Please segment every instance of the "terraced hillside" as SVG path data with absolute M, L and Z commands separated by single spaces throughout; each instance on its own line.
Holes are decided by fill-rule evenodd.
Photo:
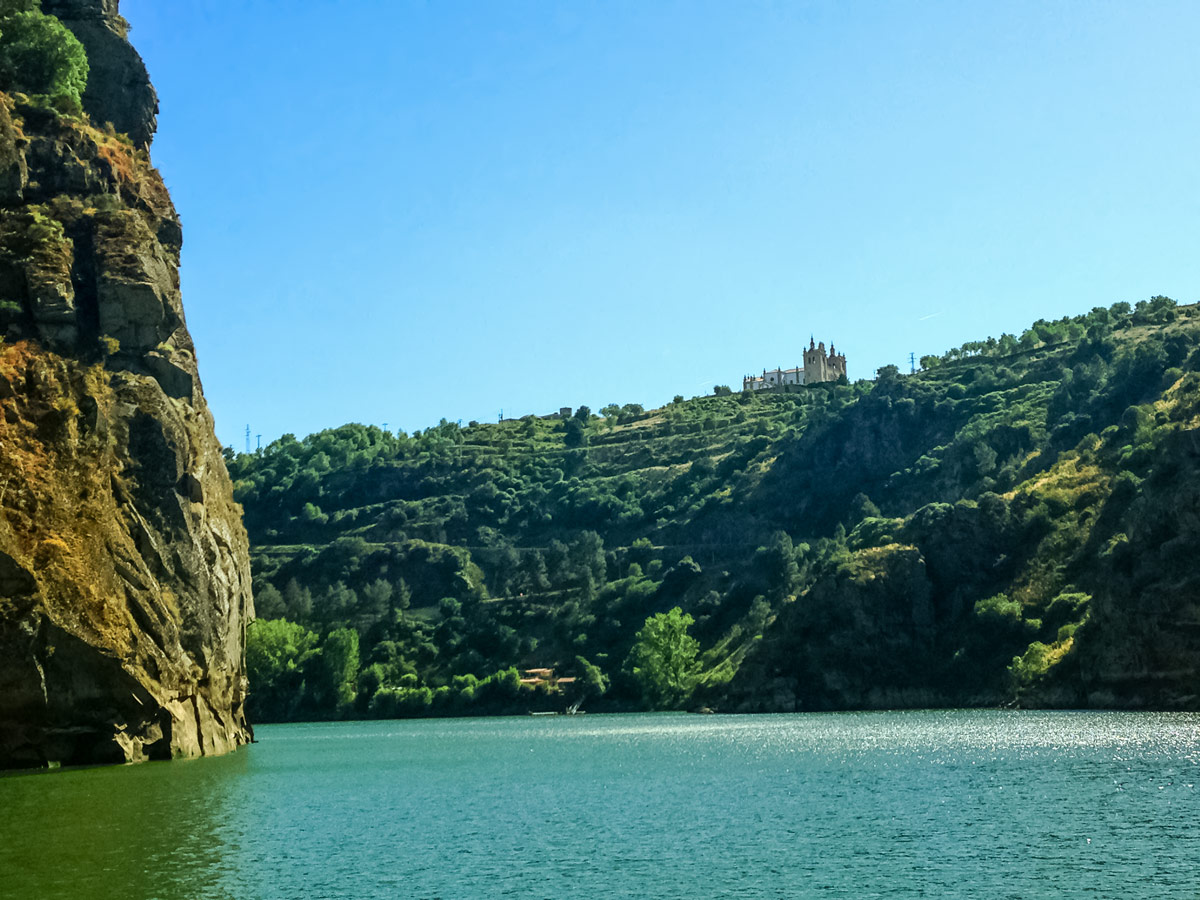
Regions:
M 257 454 L 229 457 L 253 546 L 259 621 L 252 630 L 250 662 L 259 716 L 392 715 L 557 708 L 584 699 L 591 709 L 703 704 L 726 709 L 791 709 L 998 703 L 1194 706 L 1199 639 L 1196 476 L 1200 310 L 1155 298 L 1049 323 L 926 358 L 915 376 L 884 369 L 877 380 L 698 398 L 647 411 L 635 405 L 493 424 L 446 423 L 410 436 L 352 424 L 297 441 L 288 435 Z M 518 669 L 553 668 L 571 683 L 546 674 L 520 681 Z

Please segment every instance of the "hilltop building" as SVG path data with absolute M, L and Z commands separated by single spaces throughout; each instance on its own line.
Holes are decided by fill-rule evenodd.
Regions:
M 803 351 L 803 365 L 788 369 L 764 370 L 761 376 L 746 375 L 743 381 L 743 390 L 759 390 L 776 388 L 786 385 L 795 385 L 834 381 L 846 375 L 846 357 L 837 353 L 832 342 L 827 353 L 823 342 L 817 343 L 810 337 L 810 347 Z

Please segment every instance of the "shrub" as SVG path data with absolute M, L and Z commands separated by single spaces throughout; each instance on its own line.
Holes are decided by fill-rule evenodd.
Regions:
M 81 43 L 57 18 L 29 8 L 30 4 L 4 0 L 0 5 L 0 87 L 37 95 L 47 95 L 54 106 L 62 111 L 77 113 L 81 112 L 81 96 L 86 86 L 89 69 L 86 53 Z
M 973 610 L 976 619 L 994 626 L 1006 626 L 1019 625 L 1023 619 L 1021 606 L 1018 601 L 1010 600 L 1006 594 L 1002 593 L 977 601 Z

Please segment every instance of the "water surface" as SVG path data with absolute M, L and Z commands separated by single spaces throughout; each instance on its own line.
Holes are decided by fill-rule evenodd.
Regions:
M 976 897 L 980 898 L 1197 896 L 1200 849 L 1200 714 L 954 711 L 754 716 L 641 715 L 408 721 L 263 726 L 258 744 L 226 758 L 0 778 L 0 896 L 39 898 L 199 898 L 402 897 L 425 898 L 768 898 Z

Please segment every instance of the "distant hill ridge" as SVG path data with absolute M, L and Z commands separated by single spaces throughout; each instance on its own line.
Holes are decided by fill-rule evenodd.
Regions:
M 510 711 L 564 705 L 568 697 L 513 685 L 517 668 L 553 667 L 564 677 L 593 670 L 592 709 L 701 704 L 731 711 L 1003 704 L 1195 708 L 1200 642 L 1199 496 L 1200 309 L 1157 297 L 1032 326 L 1021 335 L 973 342 L 922 362 L 923 371 L 906 376 L 887 366 L 875 382 L 824 383 L 683 400 L 649 412 L 634 404 L 570 417 L 460 426 L 445 422 L 410 437 L 352 424 L 297 440 L 290 436 L 229 462 L 251 539 L 260 621 L 251 631 L 251 702 L 265 718 Z M 649 618 L 675 609 L 699 646 L 676 691 L 656 691 L 637 637 Z

